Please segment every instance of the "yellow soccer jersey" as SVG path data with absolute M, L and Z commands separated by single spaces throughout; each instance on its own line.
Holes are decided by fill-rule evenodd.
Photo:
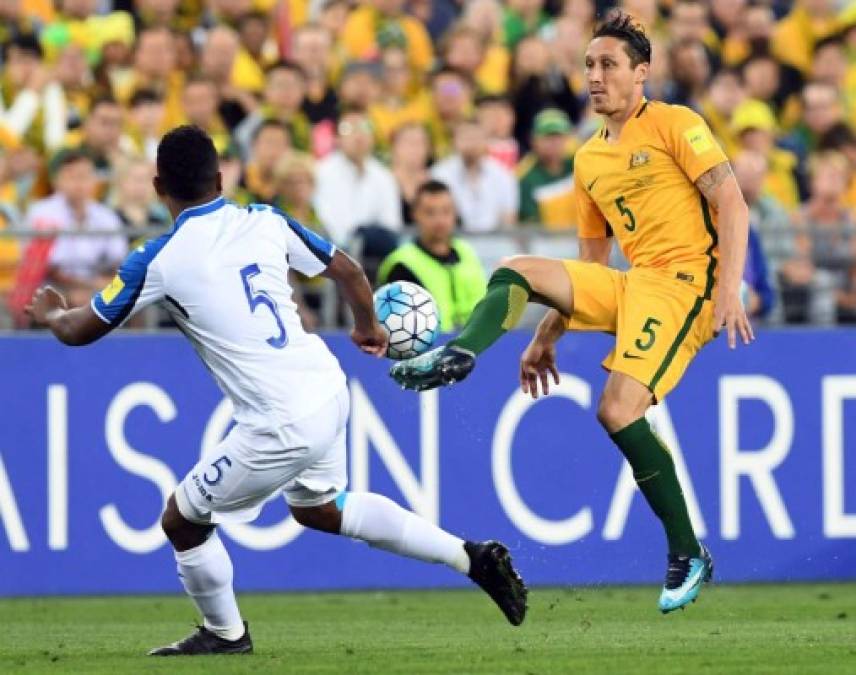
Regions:
M 675 271 L 683 279 L 703 286 L 708 297 L 713 287 L 717 253 L 714 215 L 694 183 L 703 173 L 727 159 L 702 117 L 688 108 L 643 99 L 637 109 L 624 126 L 616 143 L 607 142 L 605 126 L 579 149 L 575 157 L 575 192 L 577 201 L 580 238 L 599 238 L 614 235 L 626 257 L 633 267 Z

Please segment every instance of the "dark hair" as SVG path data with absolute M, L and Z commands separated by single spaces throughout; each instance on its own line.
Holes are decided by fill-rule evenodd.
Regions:
M 103 105 L 114 106 L 121 107 L 116 99 L 109 95 L 100 95 L 95 98 L 92 102 L 90 106 L 89 113 L 91 115 L 95 112 L 97 108 Z
M 217 152 L 211 138 L 200 128 L 194 125 L 183 125 L 172 130 L 163 137 L 158 147 L 156 164 L 159 182 L 166 194 L 178 200 L 191 201 L 205 196 L 215 190 L 219 165 Z
M 94 164 L 91 154 L 82 148 L 66 148 L 59 151 L 51 158 L 48 164 L 49 175 L 52 180 L 55 179 L 60 170 L 65 167 L 79 162 L 84 161 Z
M 412 203 L 414 207 L 417 205 L 423 195 L 435 195 L 444 193 L 451 194 L 450 190 L 446 183 L 435 179 L 430 179 L 418 186 L 413 199 Z
M 501 105 L 508 107 L 513 107 L 513 103 L 510 97 L 504 94 L 482 94 L 477 97 L 475 101 L 475 106 L 479 107 L 483 105 L 490 105 L 494 104 Z
M 2 55 L 4 63 L 8 61 L 9 51 L 14 47 L 20 51 L 27 52 L 40 59 L 43 57 L 43 51 L 40 43 L 36 35 L 31 33 L 27 33 L 17 35 L 7 42 L 2 45 Z
M 307 78 L 306 74 L 302 67 L 294 61 L 286 60 L 280 60 L 267 67 L 264 74 L 269 76 L 273 71 L 284 70 L 293 72 L 305 81 Z
M 625 45 L 625 50 L 630 59 L 633 68 L 641 63 L 651 63 L 651 45 L 643 27 L 629 14 L 619 9 L 612 9 L 606 16 L 603 21 L 597 24 L 593 31 L 592 39 L 600 37 L 613 37 L 623 41 Z
M 818 142 L 817 148 L 819 151 L 840 150 L 845 146 L 856 145 L 856 135 L 846 123 L 839 122 L 826 131 L 821 137 Z
M 475 84 L 472 78 L 469 74 L 462 71 L 447 64 L 442 64 L 430 74 L 430 80 L 432 84 L 438 78 L 444 75 L 451 75 L 463 81 L 469 88 L 473 89 L 475 88 Z
M 142 104 L 157 103 L 162 103 L 164 100 L 163 96 L 154 89 L 142 88 L 134 91 L 129 102 L 129 106 L 132 108 Z
M 268 118 L 262 121 L 252 133 L 251 143 L 255 143 L 257 139 L 264 130 L 271 128 L 278 129 L 284 133 L 290 145 L 291 142 L 291 134 L 287 125 L 275 119 Z
M 815 43 L 812 51 L 813 55 L 817 55 L 819 51 L 829 46 L 835 46 L 842 49 L 845 48 L 844 33 L 835 33 L 820 39 Z
M 186 78 L 183 89 L 186 91 L 190 86 L 198 84 L 208 85 L 214 89 L 217 94 L 217 86 L 211 78 L 201 74 L 194 74 Z

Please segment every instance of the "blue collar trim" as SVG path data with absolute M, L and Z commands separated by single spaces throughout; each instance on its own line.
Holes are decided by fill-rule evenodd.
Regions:
M 220 209 L 226 205 L 227 201 L 222 195 L 207 203 L 200 205 L 188 208 L 181 212 L 176 219 L 173 227 L 173 231 L 177 230 L 189 218 L 208 214 Z

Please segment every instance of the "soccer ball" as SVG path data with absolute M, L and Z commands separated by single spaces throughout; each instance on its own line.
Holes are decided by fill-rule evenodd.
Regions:
M 433 345 L 439 332 L 438 314 L 434 300 L 428 291 L 416 284 L 404 281 L 399 281 L 384 285 L 374 293 L 374 307 L 379 320 L 389 335 L 390 341 L 386 357 L 396 360 L 408 359 L 423 353 Z

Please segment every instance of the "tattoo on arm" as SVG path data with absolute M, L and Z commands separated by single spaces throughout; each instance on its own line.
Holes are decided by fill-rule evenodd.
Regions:
M 695 181 L 695 185 L 704 196 L 712 205 L 716 206 L 715 194 L 717 189 L 732 173 L 729 161 L 724 161 L 705 172 Z

